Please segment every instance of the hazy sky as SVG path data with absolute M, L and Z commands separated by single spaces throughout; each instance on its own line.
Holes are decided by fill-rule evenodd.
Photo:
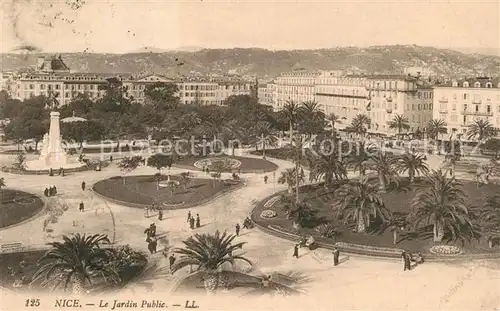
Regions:
M 392 44 L 408 44 L 429 45 L 448 48 L 500 48 L 500 0 L 440 1 L 421 0 L 409 1 L 341 0 L 321 1 L 237 1 L 114 0 L 0 0 L 2 4 L 1 47 L 3 53 L 19 45 L 26 44 L 35 46 L 46 52 L 98 52 L 121 53 L 133 51 L 145 46 L 167 49 L 188 46 L 197 46 L 209 48 L 260 47 L 272 49 L 294 49 L 345 46 L 351 45 L 362 46 Z

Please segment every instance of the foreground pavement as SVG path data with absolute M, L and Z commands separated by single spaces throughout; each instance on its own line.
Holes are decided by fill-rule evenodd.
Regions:
M 404 271 L 401 261 L 341 255 L 341 265 L 332 268 L 332 259 L 329 251 L 319 249 L 312 251 L 301 250 L 299 259 L 292 258 L 293 243 L 264 233 L 256 229 L 244 230 L 236 240 L 246 242 L 243 249 L 245 256 L 254 262 L 252 269 L 245 271 L 255 275 L 268 274 L 275 272 L 298 276 L 302 279 L 297 289 L 307 294 L 294 304 L 294 309 L 353 309 L 380 310 L 411 309 L 415 310 L 432 309 L 492 310 L 500 306 L 499 284 L 500 276 L 500 263 L 496 261 L 483 261 L 444 263 L 425 263 L 410 271 Z M 84 172 L 62 177 L 4 175 L 8 188 L 16 188 L 39 194 L 49 185 L 57 185 L 59 194 L 59 200 L 68 204 L 69 210 L 61 216 L 56 224 L 50 226 L 55 230 L 48 235 L 42 232 L 43 217 L 39 217 L 25 223 L 0 231 L 0 244 L 18 242 L 34 247 L 41 247 L 61 235 L 75 232 L 108 234 L 118 244 L 128 244 L 140 250 L 147 252 L 143 231 L 152 222 L 156 223 L 160 236 L 164 236 L 165 240 L 160 240 L 159 249 L 169 249 L 181 245 L 182 240 L 198 232 L 212 232 L 217 229 L 233 232 L 236 222 L 241 223 L 251 210 L 255 201 L 261 200 L 277 191 L 286 189 L 284 185 L 274 185 L 271 172 L 269 183 L 264 186 L 263 175 L 245 175 L 246 186 L 240 189 L 222 196 L 210 203 L 190 209 L 192 214 L 200 214 L 202 227 L 194 230 L 189 229 L 186 219 L 188 210 L 165 211 L 163 221 L 158 221 L 156 217 L 145 218 L 143 210 L 121 206 L 107 202 L 87 190 L 82 192 L 80 185 L 84 179 L 88 188 L 98 180 L 123 174 L 113 165 L 102 172 Z M 173 276 L 168 272 L 168 260 L 160 252 L 150 256 L 150 262 L 145 272 L 120 293 L 126 296 L 148 293 L 165 296 L 186 272 L 182 272 Z M 132 175 L 154 174 L 156 170 L 142 167 L 134 171 Z M 279 165 L 278 177 L 281 170 L 292 166 L 290 162 L 271 160 Z M 247 310 L 256 309 L 256 304 L 243 304 L 239 302 L 236 308 Z M 83 214 L 77 210 L 80 199 L 85 202 L 86 210 Z M 236 269 L 247 269 L 242 262 Z M 172 174 L 185 171 L 173 168 Z M 258 308 L 281 308 L 275 305 Z M 205 176 L 198 172 L 193 172 L 198 176 Z M 230 291 L 227 295 L 237 294 Z M 245 292 L 237 292 L 239 296 Z

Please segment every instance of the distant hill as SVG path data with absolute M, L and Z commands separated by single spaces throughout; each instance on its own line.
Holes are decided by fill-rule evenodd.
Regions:
M 274 51 L 256 48 L 212 49 L 204 49 L 197 51 L 149 51 L 142 49 L 136 53 L 122 54 L 104 54 L 68 53 L 61 55 L 72 70 L 88 72 L 130 72 L 140 74 L 152 72 L 174 75 L 180 74 L 219 75 L 229 73 L 245 76 L 257 76 L 261 78 L 273 78 L 282 72 L 300 68 L 311 70 L 344 70 L 368 73 L 399 73 L 406 67 L 420 67 L 429 68 L 437 74 L 461 76 L 500 73 L 500 56 L 467 54 L 458 51 L 412 45 L 395 45 L 393 46 L 376 46 L 364 48 L 354 47 L 344 47 L 328 49 L 304 50 L 284 50 Z M 0 67 L 3 71 L 29 67 L 36 65 L 36 57 L 44 54 L 1 54 Z

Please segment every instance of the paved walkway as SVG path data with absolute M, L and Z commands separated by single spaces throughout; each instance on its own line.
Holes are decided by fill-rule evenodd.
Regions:
M 299 259 L 292 258 L 293 243 L 266 234 L 256 229 L 243 230 L 237 240 L 246 242 L 243 250 L 254 263 L 250 273 L 257 275 L 277 272 L 302 276 L 302 283 L 298 289 L 310 295 L 295 304 L 295 308 L 310 309 L 364 309 L 368 310 L 423 309 L 492 309 L 500 306 L 499 294 L 500 266 L 499 262 L 477 261 L 466 263 L 426 263 L 409 272 L 402 272 L 402 262 L 358 257 L 340 257 L 344 262 L 338 267 L 332 267 L 330 252 L 323 250 L 307 251 L 301 250 Z M 264 186 L 263 175 L 245 175 L 247 183 L 245 187 L 223 196 L 208 204 L 191 209 L 192 214 L 200 214 L 202 227 L 195 230 L 189 229 L 186 219 L 187 209 L 164 212 L 164 220 L 160 222 L 155 218 L 145 218 L 143 210 L 120 206 L 107 202 L 80 188 L 81 181 L 85 180 L 88 188 L 96 181 L 113 176 L 122 175 L 120 171 L 113 165 L 102 172 L 83 172 L 63 177 L 27 176 L 4 174 L 7 186 L 41 194 L 45 187 L 53 184 L 58 187 L 60 201 L 69 204 L 70 208 L 59 218 L 57 223 L 49 226 L 55 230 L 49 236 L 42 231 L 43 217 L 0 231 L 0 244 L 18 242 L 34 246 L 41 246 L 55 237 L 75 232 L 106 233 L 119 244 L 127 244 L 146 252 L 144 229 L 152 222 L 157 223 L 158 233 L 166 236 L 166 240 L 160 241 L 159 249 L 180 246 L 182 241 L 195 232 L 212 232 L 216 229 L 233 231 L 236 222 L 241 222 L 252 209 L 253 202 L 261 200 L 275 192 L 286 189 L 285 185 L 273 184 L 272 173 L 268 173 L 269 183 Z M 183 274 L 172 276 L 167 268 L 167 259 L 159 253 L 150 257 L 148 268 L 138 279 L 125 288 L 123 294 L 150 292 L 166 294 Z M 280 166 L 275 178 L 284 169 L 292 166 L 291 162 L 271 160 Z M 130 174 L 154 174 L 155 170 L 143 166 Z M 78 204 L 82 198 L 86 205 L 86 212 L 78 212 Z M 247 305 L 238 305 L 238 309 L 253 309 L 255 304 Z M 172 174 L 178 173 L 183 170 L 172 168 Z M 243 262 L 237 269 L 246 269 Z M 193 172 L 198 176 L 203 176 L 202 172 Z

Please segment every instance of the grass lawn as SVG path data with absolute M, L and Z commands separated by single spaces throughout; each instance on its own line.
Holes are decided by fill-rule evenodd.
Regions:
M 0 286 L 14 291 L 26 293 L 26 292 L 44 290 L 38 283 L 33 285 L 30 290 L 29 282 L 31 282 L 33 276 L 40 266 L 36 262 L 43 256 L 46 250 L 36 250 L 38 251 L 33 251 L 10 253 L 0 254 Z M 112 291 L 125 285 L 141 272 L 145 266 L 147 262 L 146 258 L 144 256 L 137 265 L 129 267 L 120 271 L 117 271 L 122 281 L 122 282 L 118 284 L 104 283 L 101 277 L 97 282 L 93 281 L 92 291 L 105 292 Z M 24 275 L 26 278 L 26 283 L 21 287 L 14 287 L 14 282 L 21 279 Z M 21 267 L 21 262 L 24 261 L 25 263 L 24 267 Z
M 268 172 L 275 171 L 278 167 L 277 165 L 269 161 L 261 159 L 255 158 L 242 157 L 222 155 L 223 156 L 214 156 L 214 158 L 229 158 L 237 160 L 241 162 L 241 166 L 233 170 L 228 169 L 227 172 L 232 172 L 251 173 Z M 174 166 L 187 167 L 191 169 L 199 169 L 194 166 L 194 164 L 196 161 L 206 158 L 211 158 L 209 157 L 184 157 L 184 158 L 175 163 Z
M 268 294 L 273 294 L 278 289 L 286 291 L 288 293 L 295 295 L 300 294 L 300 292 L 285 285 L 271 281 L 269 283 L 269 287 L 263 287 L 260 278 L 239 272 L 231 271 L 222 271 L 221 275 L 229 284 L 228 289 L 231 294 L 231 291 L 237 292 L 246 296 L 254 294 L 260 296 Z M 195 295 L 205 295 L 206 291 L 204 285 L 202 273 L 193 273 L 181 281 L 174 290 L 174 293 L 187 293 Z
M 0 192 L 1 197 L 0 214 L 0 228 L 6 227 L 23 221 L 35 215 L 43 209 L 44 204 L 40 198 L 32 194 L 17 190 L 3 189 Z
M 120 176 L 99 181 L 94 186 L 94 191 L 105 197 L 115 200 L 125 202 L 137 207 L 151 206 L 155 201 L 164 209 L 186 208 L 201 204 L 210 200 L 220 194 L 238 188 L 242 183 L 233 181 L 229 183 L 222 180 L 191 178 L 185 190 L 182 184 L 172 190 L 166 187 L 161 187 L 157 191 L 157 183 L 153 176 L 148 176 L 125 176 L 124 179 Z M 171 180 L 181 180 L 180 176 L 176 175 L 172 175 Z M 162 176 L 162 179 L 166 180 L 167 176 Z
M 334 190 L 327 190 L 321 185 L 302 186 L 302 199 L 310 203 L 317 212 L 315 223 L 311 224 L 310 228 L 300 228 L 298 234 L 305 236 L 313 235 L 319 241 L 327 243 L 342 242 L 365 245 L 399 248 L 427 253 L 429 248 L 435 244 L 432 240 L 432 226 L 418 232 L 401 232 L 398 237 L 398 243 L 394 246 L 392 232 L 383 226 L 375 224 L 364 234 L 354 232 L 355 224 L 344 224 L 342 220 L 336 219 L 336 214 L 331 207 L 332 206 Z M 292 220 L 288 220 L 279 202 L 268 208 L 264 207 L 265 202 L 261 202 L 254 211 L 255 219 L 259 224 L 264 226 L 273 225 L 286 232 L 296 233 Z M 393 214 L 400 216 L 406 216 L 411 208 L 410 203 L 415 194 L 415 190 L 391 191 L 382 195 L 383 201 Z M 481 206 L 488 197 L 500 193 L 500 186 L 491 184 L 477 187 L 475 183 L 468 181 L 461 181 L 463 189 L 471 205 Z M 479 243 L 475 240 L 462 246 L 461 243 L 455 244 L 468 253 L 500 253 L 500 248 L 497 246 L 490 249 L 485 238 L 481 238 Z M 336 239 L 321 238 L 315 228 L 319 223 L 331 223 L 340 234 Z M 270 219 L 264 219 L 260 217 L 261 212 L 267 209 L 275 210 L 277 216 Z

